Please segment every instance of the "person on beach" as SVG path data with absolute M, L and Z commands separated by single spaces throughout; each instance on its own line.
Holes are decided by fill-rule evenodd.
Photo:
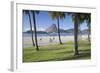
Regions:
M 42 41 L 42 38 L 40 38 L 40 41 Z

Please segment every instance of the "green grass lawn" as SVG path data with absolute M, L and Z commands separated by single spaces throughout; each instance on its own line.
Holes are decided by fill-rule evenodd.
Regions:
M 37 51 L 36 51 L 35 47 L 23 48 L 23 62 L 35 62 L 50 61 L 55 61 L 68 60 L 72 60 L 87 59 L 91 59 L 91 46 L 89 42 L 87 41 L 80 41 L 79 44 L 79 51 L 80 55 L 78 56 L 74 56 L 74 43 L 70 41 L 71 42 L 63 43 L 62 45 L 58 44 L 49 45 L 47 46 L 42 46 L 38 48 L 41 50 Z

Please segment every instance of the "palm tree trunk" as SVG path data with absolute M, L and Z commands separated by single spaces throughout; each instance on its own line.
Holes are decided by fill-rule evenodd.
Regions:
M 80 25 L 78 25 L 78 40 L 82 40 L 82 33 Z
M 31 33 L 32 34 L 31 37 L 32 41 L 32 45 L 35 46 L 34 39 L 33 38 L 33 34 L 32 25 L 30 12 L 28 12 L 29 16 L 30 27 Z
M 91 42 L 90 37 L 90 24 L 88 27 L 88 41 Z
M 34 28 L 35 36 L 36 48 L 37 52 L 39 50 L 37 38 L 37 34 L 36 30 L 37 32 L 36 25 L 35 14 L 34 10 L 33 12 L 33 16 Z
M 82 40 L 82 31 L 80 29 L 80 35 L 79 33 L 80 39 L 78 40 Z
M 90 43 L 90 34 L 88 34 L 88 40 Z
M 78 18 L 77 14 L 73 14 L 75 15 L 74 20 L 74 40 L 75 50 L 75 54 L 73 55 L 79 55 L 78 46 L 78 21 L 77 23 Z
M 60 34 L 59 22 L 59 17 L 57 17 L 57 21 L 58 27 L 58 31 L 59 43 L 62 44 Z

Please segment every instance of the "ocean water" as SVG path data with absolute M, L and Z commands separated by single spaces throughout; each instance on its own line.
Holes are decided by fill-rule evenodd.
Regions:
M 50 34 L 37 34 L 37 37 L 50 36 L 58 36 L 58 33 L 54 33 Z M 73 36 L 75 34 L 69 33 L 60 33 L 61 36 Z M 29 33 L 23 33 L 23 36 L 25 37 L 29 37 L 33 34 Z M 34 37 L 34 34 L 33 35 Z

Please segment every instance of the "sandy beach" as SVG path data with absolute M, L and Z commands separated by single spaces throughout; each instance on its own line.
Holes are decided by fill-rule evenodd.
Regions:
M 41 46 L 43 46 L 53 44 L 59 44 L 59 40 L 58 36 L 42 36 L 40 37 L 41 36 L 37 37 L 38 41 L 38 45 Z M 23 37 L 23 48 L 32 47 L 32 42 L 31 37 L 27 36 L 29 37 Z M 64 43 L 70 41 L 74 41 L 74 36 L 61 36 L 61 40 L 63 44 Z M 83 40 L 86 40 L 87 39 L 87 35 L 81 35 L 83 36 L 78 36 L 79 38 L 77 39 L 81 40 L 79 39 Z

